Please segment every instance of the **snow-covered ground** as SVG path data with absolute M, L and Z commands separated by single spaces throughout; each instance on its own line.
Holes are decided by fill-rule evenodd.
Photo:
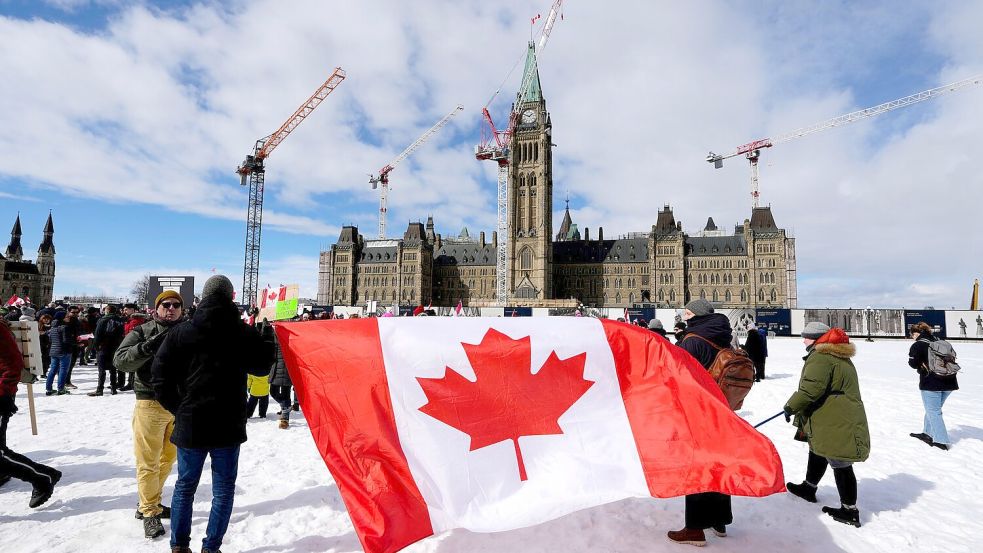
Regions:
M 944 412 L 954 446 L 949 452 L 931 448 L 907 435 L 921 430 L 923 413 L 915 374 L 906 364 L 909 341 L 858 342 L 857 366 L 871 430 L 872 452 L 870 460 L 856 466 L 863 527 L 858 529 L 834 522 L 820 511 L 821 506 L 839 504 L 830 470 L 819 488 L 820 504 L 810 504 L 784 493 L 760 499 L 734 498 L 735 521 L 726 538 L 708 537 L 711 550 L 739 552 L 787 551 L 814 552 L 922 552 L 955 553 L 983 551 L 983 413 L 983 343 L 956 343 L 961 363 L 960 390 L 950 397 Z M 52 499 L 38 511 L 27 508 L 31 486 L 14 479 L 0 490 L 0 552 L 75 553 L 165 551 L 167 537 L 151 542 L 143 538 L 142 525 L 132 517 L 137 503 L 130 427 L 133 393 L 92 398 L 84 395 L 94 388 L 95 369 L 85 366 L 75 369 L 76 394 L 68 396 L 37 397 L 40 436 L 31 436 L 24 391 L 18 395 L 21 412 L 11 420 L 7 441 L 16 450 L 65 472 Z M 351 552 L 361 550 L 335 484 L 317 453 L 302 416 L 293 417 L 289 431 L 278 430 L 272 403 L 268 421 L 253 420 L 248 424 L 249 441 L 242 447 L 235 509 L 223 551 L 249 553 Z M 572 514 L 534 527 L 491 535 L 457 531 L 427 539 L 405 550 L 416 553 L 631 552 L 688 551 L 688 547 L 667 542 L 665 531 L 683 526 L 683 499 L 632 499 Z M 769 343 L 768 380 L 754 387 L 740 415 L 754 424 L 779 411 L 796 386 L 804 352 L 800 339 L 772 339 Z M 778 417 L 760 429 L 774 441 L 783 460 L 787 480 L 802 481 L 808 448 L 792 439 L 793 429 Z M 211 480 L 206 467 L 194 512 L 193 546 L 197 552 L 207 519 Z M 165 489 L 165 502 L 169 502 L 176 470 Z

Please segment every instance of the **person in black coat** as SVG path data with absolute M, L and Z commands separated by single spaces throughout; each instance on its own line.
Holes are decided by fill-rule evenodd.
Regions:
M 275 361 L 271 367 L 269 376 L 270 394 L 280 407 L 279 416 L 279 429 L 289 429 L 289 419 L 292 408 L 291 397 L 292 382 L 288 371 L 274 329 L 265 318 L 258 326 L 261 334 L 272 346 L 275 350 Z
M 214 552 L 219 550 L 232 512 L 240 446 L 246 439 L 246 374 L 266 376 L 273 361 L 273 350 L 254 328 L 243 323 L 233 299 L 233 285 L 226 276 L 217 275 L 207 279 L 202 292 L 202 300 L 191 320 L 180 324 L 170 330 L 157 352 L 151 370 L 151 385 L 160 404 L 175 416 L 175 425 L 171 440 L 177 447 L 178 477 L 173 494 L 171 510 L 171 548 L 176 551 L 189 551 L 193 500 L 206 458 L 210 456 L 213 479 L 212 505 L 202 551 Z
M 703 299 L 697 299 L 686 304 L 684 315 L 687 325 L 685 332 L 676 345 L 689 353 L 705 368 L 709 369 L 716 357 L 719 350 L 714 345 L 720 348 L 730 348 L 733 335 L 729 320 L 725 315 L 715 313 L 711 303 Z M 714 534 L 720 537 L 726 536 L 726 526 L 732 523 L 733 519 L 730 496 L 715 492 L 706 492 L 687 495 L 685 499 L 685 527 L 681 530 L 668 532 L 668 538 L 673 542 L 700 546 L 706 544 L 705 529 L 712 528 Z
M 755 382 L 759 382 L 765 378 L 765 363 L 767 355 L 766 343 L 764 338 L 759 330 L 753 327 L 748 329 L 748 334 L 745 342 L 743 348 L 747 353 L 755 368 Z
M 910 435 L 942 450 L 949 450 L 950 441 L 942 414 L 942 407 L 950 394 L 959 389 L 956 375 L 944 376 L 936 374 L 929 370 L 929 344 L 938 340 L 927 323 L 919 322 L 911 327 L 911 336 L 915 341 L 909 349 L 909 366 L 917 370 L 919 375 L 919 386 L 925 411 L 922 433 L 911 433 Z

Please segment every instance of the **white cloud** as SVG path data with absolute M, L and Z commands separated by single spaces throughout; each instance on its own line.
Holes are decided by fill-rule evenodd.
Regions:
M 232 171 L 256 139 L 272 132 L 339 64 L 349 72 L 346 81 L 268 160 L 265 225 L 275 230 L 335 237 L 341 224 L 356 223 L 367 236 L 375 236 L 378 200 L 365 179 L 459 102 L 467 109 L 392 175 L 389 235 L 400 235 L 407 221 L 433 216 L 443 232 L 491 230 L 495 220 L 494 166 L 474 160 L 471 148 L 479 112 L 528 39 L 527 16 L 547 8 L 543 0 L 500 5 L 449 1 L 353 3 L 293 2 L 289 10 L 273 0 L 259 0 L 226 6 L 206 4 L 164 12 L 139 6 L 124 8 L 101 32 L 88 34 L 44 21 L 0 18 L 0 50 L 22 54 L 0 56 L 0 72 L 11 86 L 0 87 L 0 125 L 19 132 L 0 134 L 0 174 L 76 196 L 121 202 L 172 203 L 206 217 L 241 221 L 246 195 Z M 688 231 L 698 230 L 710 215 L 724 229 L 749 217 L 748 168 L 738 157 L 717 172 L 701 160 L 709 148 L 722 153 L 755 137 L 770 136 L 862 107 L 859 89 L 870 90 L 870 64 L 888 64 L 928 86 L 983 72 L 983 36 L 975 29 L 983 14 L 980 4 L 841 3 L 836 10 L 775 1 L 754 7 L 707 1 L 665 5 L 637 0 L 619 3 L 568 2 L 539 67 L 554 128 L 554 208 L 561 212 L 563 193 L 570 191 L 579 228 L 604 226 L 606 236 L 649 228 L 663 203 L 670 203 Z M 923 294 L 937 304 L 947 293 L 959 298 L 981 269 L 974 252 L 983 251 L 982 235 L 976 228 L 983 188 L 972 151 L 983 141 L 983 123 L 978 116 L 983 86 L 907 110 L 781 145 L 764 153 L 761 169 L 762 199 L 797 237 L 801 304 L 899 303 Z M 311 289 L 317 274 L 302 256 L 285 264 L 309 276 Z M 490 108 L 497 119 L 504 119 L 511 93 L 505 91 Z M 65 9 L 84 7 L 84 0 L 58 0 Z M 888 100 L 915 90 L 884 90 Z M 933 60 L 906 64 L 914 53 Z M 909 288 L 914 281 L 939 288 Z

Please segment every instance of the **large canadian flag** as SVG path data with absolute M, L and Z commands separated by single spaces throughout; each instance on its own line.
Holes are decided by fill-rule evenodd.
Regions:
M 492 532 L 530 526 L 579 510 L 631 497 L 667 497 L 709 491 L 745 496 L 765 496 L 784 490 L 781 461 L 772 443 L 731 411 L 716 385 L 694 358 L 655 334 L 630 324 L 586 318 L 445 318 L 425 317 L 345 320 L 277 324 L 276 332 L 316 443 L 339 488 L 364 549 L 370 553 L 396 551 L 427 536 L 455 528 Z

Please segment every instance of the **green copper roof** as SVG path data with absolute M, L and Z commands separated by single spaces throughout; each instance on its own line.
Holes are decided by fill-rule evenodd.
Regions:
M 541 86 L 539 76 L 534 42 L 529 42 L 527 57 L 523 73 L 523 81 L 526 75 L 532 73 L 531 82 L 527 90 L 525 95 L 522 99 L 523 102 L 538 102 L 543 100 Z

